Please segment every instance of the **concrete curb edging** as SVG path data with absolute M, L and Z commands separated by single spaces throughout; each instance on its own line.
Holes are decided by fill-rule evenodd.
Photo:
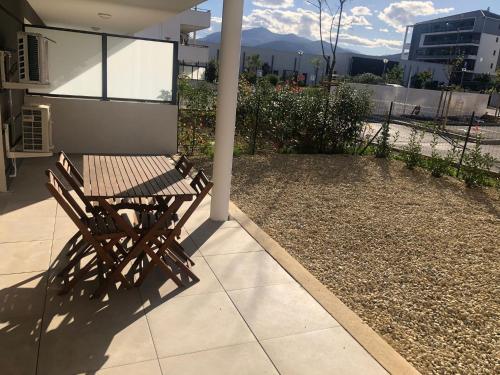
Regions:
M 391 374 L 421 374 L 398 353 L 381 337 L 377 333 L 361 320 L 359 316 L 350 309 L 308 271 L 282 247 L 266 233 L 232 202 L 230 202 L 229 211 L 231 217 L 235 220 L 308 292 L 340 324 L 383 368 Z

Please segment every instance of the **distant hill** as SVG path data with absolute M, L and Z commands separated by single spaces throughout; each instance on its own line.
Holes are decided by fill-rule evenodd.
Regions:
M 311 54 L 321 54 L 321 41 L 313 41 L 309 39 L 292 34 L 280 34 L 274 33 L 265 28 L 258 28 L 248 29 L 242 31 L 242 45 L 249 47 L 256 47 L 276 50 L 281 51 L 290 51 L 295 52 L 301 49 L 304 53 Z M 209 43 L 211 44 L 220 43 L 221 33 L 218 31 L 198 40 L 202 43 Z M 353 52 L 353 51 L 340 47 L 336 48 L 340 52 Z M 326 51 L 330 51 L 329 43 L 324 42 L 324 44 Z

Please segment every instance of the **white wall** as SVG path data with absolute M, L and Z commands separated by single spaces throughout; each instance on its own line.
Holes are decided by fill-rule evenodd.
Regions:
M 441 91 L 398 87 L 379 85 L 372 85 L 352 83 L 351 85 L 358 88 L 363 88 L 372 92 L 372 99 L 376 101 L 384 101 L 388 102 L 393 101 L 401 103 L 407 102 L 407 103 L 415 106 L 418 105 L 424 108 L 437 108 L 440 100 Z M 453 92 L 450 107 L 449 115 L 466 115 L 476 111 L 476 115 L 481 116 L 487 112 L 487 107 L 489 96 L 485 94 L 470 93 L 462 92 Z
M 483 73 L 494 74 L 496 70 L 497 66 L 498 58 L 500 51 L 500 37 L 497 43 L 497 36 L 492 34 L 482 33 L 476 61 L 474 71 L 474 73 L 480 74 Z M 494 56 L 493 51 L 496 51 Z
M 43 97 L 38 96 L 25 96 L 25 104 L 50 104 L 53 121 L 53 140 L 55 147 L 55 151 L 63 150 L 69 153 L 140 154 L 152 154 L 175 153 L 177 149 L 177 106 L 169 104 L 108 101 L 85 99 Z
M 205 46 L 189 45 L 179 45 L 178 54 L 178 60 L 183 61 L 187 63 L 209 63 L 209 48 Z

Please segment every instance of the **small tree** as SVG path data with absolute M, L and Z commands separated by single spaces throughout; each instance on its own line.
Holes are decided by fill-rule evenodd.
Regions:
M 412 80 L 412 87 L 419 89 L 423 88 L 427 81 L 428 82 L 432 77 L 432 73 L 429 71 L 423 71 L 413 75 Z
M 375 150 L 375 156 L 378 158 L 387 158 L 390 156 L 391 150 L 390 140 L 389 127 L 389 123 L 385 121 L 382 125 L 382 129 L 378 140 L 377 146 Z
M 216 81 L 218 77 L 218 68 L 217 64 L 215 60 L 210 60 L 205 71 L 205 80 L 212 83 Z
M 483 154 L 481 150 L 481 138 L 478 136 L 474 148 L 466 153 L 464 156 L 461 174 L 465 182 L 468 187 L 473 187 L 481 185 L 484 185 L 487 179 L 487 172 L 492 166 L 494 162 L 494 158 L 488 153 Z
M 258 70 L 262 68 L 262 62 L 259 54 L 255 54 L 248 56 L 246 59 L 247 66 L 247 70 L 256 74 Z
M 388 83 L 401 85 L 403 81 L 404 71 L 402 66 L 396 65 L 386 73 L 386 82 Z
M 408 169 L 413 169 L 420 164 L 422 158 L 421 153 L 422 149 L 421 144 L 424 134 L 424 132 L 419 133 L 417 129 L 413 128 L 411 132 L 408 144 L 403 147 L 403 159 L 405 162 Z
M 447 173 L 453 162 L 456 158 L 457 154 L 457 144 L 458 143 L 454 142 L 451 150 L 448 150 L 445 156 L 442 156 L 437 149 L 438 141 L 439 136 L 438 136 L 436 128 L 433 135 L 433 139 L 431 143 L 431 156 L 428 162 L 428 166 L 431 172 L 432 176 L 436 177 L 440 177 L 446 173 Z
M 318 57 L 316 57 L 310 60 L 311 64 L 314 68 L 315 75 L 314 82 L 315 86 L 317 84 L 318 80 L 319 69 L 321 65 L 321 59 Z

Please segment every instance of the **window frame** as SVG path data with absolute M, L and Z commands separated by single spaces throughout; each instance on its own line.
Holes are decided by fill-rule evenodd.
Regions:
M 105 33 L 67 28 L 56 27 L 41 25 L 23 24 L 22 30 L 25 31 L 27 27 L 32 28 L 45 29 L 96 35 L 101 36 L 101 43 L 102 51 L 101 55 L 102 61 L 102 71 L 101 96 L 68 95 L 44 93 L 35 93 L 25 90 L 26 95 L 69 98 L 90 99 L 105 101 L 123 101 L 145 103 L 159 103 L 177 105 L 177 96 L 178 84 L 177 80 L 179 67 L 179 63 L 177 58 L 178 54 L 178 42 L 174 41 L 159 39 L 124 35 L 109 33 Z M 171 100 L 154 100 L 146 99 L 124 98 L 108 97 L 107 92 L 107 37 L 121 38 L 157 42 L 173 44 L 172 91 L 172 95 Z

